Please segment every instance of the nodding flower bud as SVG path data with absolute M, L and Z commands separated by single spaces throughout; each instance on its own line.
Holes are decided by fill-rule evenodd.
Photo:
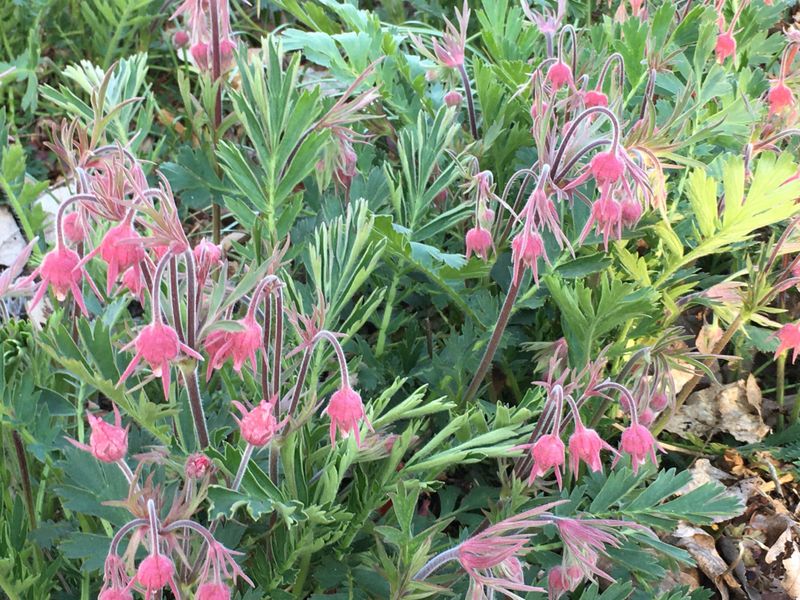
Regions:
M 479 225 L 467 231 L 465 239 L 466 247 L 466 257 L 469 258 L 473 253 L 485 261 L 488 259 L 488 252 L 493 246 L 493 242 L 491 234 L 488 230 L 483 228 Z
M 650 406 L 652 410 L 656 412 L 660 412 L 664 410 L 669 404 L 669 399 L 666 393 L 660 391 L 656 391 L 652 396 L 650 400 Z
M 167 557 L 161 554 L 149 554 L 139 565 L 136 576 L 136 580 L 140 585 L 144 587 L 150 598 L 150 593 L 160 590 L 166 586 L 174 576 L 174 566 L 171 560 Z
M 194 62 L 197 68 L 204 71 L 209 70 L 209 45 L 203 42 L 199 42 L 193 45 L 192 45 L 189 51 Z
M 50 286 L 56 297 L 61 303 L 71 290 L 76 302 L 84 315 L 88 315 L 81 289 L 81 282 L 85 273 L 80 263 L 81 259 L 76 252 L 65 246 L 58 246 L 44 256 L 41 264 L 31 276 L 38 274 L 41 279 L 40 286 L 30 303 L 30 311 L 41 301 Z
M 547 260 L 545 252 L 544 242 L 540 234 L 536 231 L 531 230 L 526 226 L 523 231 L 516 235 L 512 241 L 513 280 L 516 285 L 520 282 L 524 268 L 529 267 L 532 271 L 534 280 L 538 285 L 538 258 L 543 257 Z
M 140 270 L 131 267 L 125 271 L 122 277 L 122 286 L 128 290 L 140 303 L 144 303 L 144 279 Z
M 234 417 L 240 428 L 241 434 L 243 439 L 250 444 L 257 447 L 262 447 L 268 444 L 276 434 L 282 424 L 278 423 L 274 415 L 274 402 L 278 402 L 276 397 L 270 402 L 263 400 L 255 407 L 249 411 L 240 401 L 231 403 L 241 412 L 242 416 L 241 420 Z
M 352 432 L 355 437 L 357 446 L 360 447 L 361 441 L 359 429 L 361 419 L 365 420 L 368 427 L 372 428 L 367 419 L 360 395 L 349 386 L 345 384 L 331 396 L 325 412 L 330 418 L 330 433 L 331 445 L 335 444 L 337 430 L 345 437 Z
M 210 268 L 219 265 L 222 261 L 222 248 L 205 238 L 204 238 L 194 247 L 193 252 L 198 268 L 202 269 L 206 265 Z
M 597 153 L 592 159 L 589 166 L 591 174 L 599 185 L 616 183 L 622 176 L 624 172 L 624 165 L 613 149 L 611 150 Z
M 608 251 L 608 242 L 613 232 L 617 237 L 621 237 L 622 227 L 622 207 L 619 201 L 614 198 L 612 194 L 604 190 L 600 197 L 594 201 L 592 205 L 590 218 L 581 234 L 580 239 L 584 240 L 591 228 L 594 223 L 598 232 L 603 234 L 604 249 Z
M 721 32 L 717 37 L 715 48 L 715 52 L 718 62 L 721 64 L 729 57 L 735 54 L 737 46 L 736 41 L 731 32 L 727 31 L 725 32 Z
M 646 407 L 639 413 L 638 417 L 640 424 L 644 425 L 645 427 L 649 427 L 654 421 L 656 416 L 654 412 L 650 407 Z
M 548 574 L 548 600 L 557 600 L 563 596 L 566 592 L 574 591 L 580 583 L 582 579 L 580 575 L 576 578 L 571 576 L 567 568 L 560 566 L 556 566 L 551 569 Z
M 584 94 L 583 99 L 585 108 L 598 107 L 608 107 L 608 98 L 606 94 L 599 90 L 590 90 Z
M 559 489 L 562 487 L 562 477 L 561 470 L 565 462 L 565 447 L 563 442 L 558 435 L 556 433 L 543 435 L 531 446 L 531 453 L 533 460 L 533 466 L 528 481 L 529 485 L 536 477 L 540 477 L 546 473 L 552 468 L 556 477 Z
M 192 479 L 202 479 L 213 467 L 211 460 L 204 454 L 200 453 L 196 453 L 189 456 L 186 460 L 184 470 L 186 477 Z
M 156 320 L 144 327 L 142 329 L 132 343 L 127 345 L 125 349 L 133 345 L 136 353 L 121 377 L 117 385 L 123 383 L 133 372 L 140 361 L 144 360 L 150 367 L 154 375 L 162 378 L 163 387 L 165 398 L 169 397 L 171 363 L 175 362 L 181 351 L 197 360 L 203 360 L 199 354 L 181 342 L 177 333 L 174 328 Z
M 549 81 L 554 88 L 558 89 L 564 86 L 572 86 L 573 82 L 573 77 L 571 69 L 565 62 L 559 60 L 551 65 L 548 70 L 546 76 Z
M 642 206 L 638 199 L 633 196 L 626 196 L 621 203 L 621 216 L 622 224 L 627 227 L 633 227 L 640 221 L 643 211 Z
M 226 70 L 230 68 L 233 62 L 234 55 L 237 45 L 233 39 L 228 38 L 220 40 L 220 49 L 221 65 L 223 70 Z
M 173 45 L 177 48 L 182 48 L 186 46 L 189 42 L 190 38 L 188 33 L 184 30 L 177 30 L 174 34 L 172 39 Z
M 84 217 L 79 211 L 73 211 L 62 218 L 62 230 L 65 238 L 70 242 L 76 244 L 85 241 L 88 234 Z
M 124 458 L 128 449 L 128 432 L 129 426 L 124 428 L 121 425 L 121 416 L 116 405 L 113 405 L 114 415 L 114 425 L 90 413 L 86 413 L 91 430 L 88 446 L 68 438 L 69 442 L 81 449 L 89 452 L 99 461 L 109 463 L 114 463 Z
M 110 588 L 101 592 L 98 596 L 98 600 L 133 600 L 133 597 L 131 593 L 125 589 L 115 588 Z
M 245 362 L 249 359 L 254 373 L 257 369 L 256 353 L 262 344 L 262 328 L 249 313 L 244 318 L 237 321 L 241 329 L 234 331 L 219 330 L 211 332 L 205 340 L 204 346 L 209 355 L 209 361 L 207 371 L 207 378 L 209 380 L 213 369 L 220 369 L 230 357 L 233 361 L 234 370 L 239 374 Z
M 792 365 L 800 352 L 800 322 L 796 323 L 789 323 L 782 326 L 780 330 L 776 334 L 780 342 L 774 356 L 778 357 L 783 351 L 792 350 Z
M 195 600 L 230 600 L 231 596 L 231 592 L 229 587 L 222 583 L 217 583 L 209 582 L 199 586 L 195 595 Z
M 120 273 L 124 273 L 128 268 L 133 268 L 140 272 L 141 264 L 145 257 L 145 251 L 141 241 L 141 236 L 126 222 L 109 229 L 99 246 L 99 253 L 102 259 L 108 264 L 107 281 L 107 294 L 110 295 L 113 284 Z
M 443 99 L 445 104 L 449 107 L 455 107 L 460 105 L 462 101 L 463 97 L 457 90 L 452 90 L 445 94 Z
M 777 114 L 794 105 L 794 96 L 792 90 L 781 80 L 777 80 L 770 89 L 767 95 L 767 99 L 769 104 L 769 115 Z
M 624 430 L 621 436 L 620 447 L 621 450 L 631 456 L 632 466 L 634 473 L 638 471 L 639 466 L 643 465 L 647 457 L 651 458 L 655 465 L 657 461 L 655 453 L 656 443 L 655 439 L 649 430 L 644 426 L 638 423 L 634 422 L 628 428 Z
M 570 458 L 569 462 L 571 471 L 574 476 L 577 476 L 579 465 L 582 460 L 592 472 L 597 472 L 602 471 L 602 463 L 600 455 L 601 450 L 605 449 L 614 452 L 613 448 L 609 444 L 603 440 L 595 430 L 586 428 L 580 421 L 576 421 L 575 429 L 568 442 Z

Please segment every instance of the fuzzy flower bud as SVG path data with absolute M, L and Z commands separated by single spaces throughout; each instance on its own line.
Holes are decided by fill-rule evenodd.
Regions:
M 638 423 L 632 423 L 628 428 L 624 430 L 621 436 L 620 449 L 631 456 L 633 472 L 637 472 L 639 467 L 644 464 L 647 457 L 651 458 L 655 465 L 657 461 L 655 453 L 656 443 L 655 439 L 649 430 L 644 426 Z
M 257 370 L 257 364 L 256 353 L 261 346 L 263 330 L 259 324 L 255 321 L 254 317 L 249 314 L 238 321 L 239 329 L 235 331 L 227 331 L 221 330 L 213 331 L 206 339 L 204 346 L 209 355 L 209 360 L 206 379 L 210 379 L 212 369 L 220 369 L 230 357 L 233 361 L 234 370 L 239 374 L 245 362 L 249 359 L 253 372 Z
M 239 425 L 242 437 L 246 441 L 250 444 L 257 447 L 262 447 L 268 444 L 278 431 L 281 425 L 277 421 L 274 415 L 274 403 L 278 400 L 276 399 L 269 403 L 263 399 L 254 409 L 249 410 L 240 402 L 231 403 L 241 412 L 242 416 L 241 420 L 234 417 Z
M 145 257 L 145 251 L 141 241 L 141 236 L 127 223 L 123 223 L 112 228 L 107 232 L 99 246 L 100 257 L 108 264 L 107 281 L 107 295 L 111 294 L 112 287 L 119 274 L 130 268 L 135 268 L 139 274 L 141 267 L 141 263 Z
M 573 83 L 573 77 L 571 69 L 567 64 L 560 60 L 550 66 L 547 72 L 546 77 L 554 88 L 558 89 L 564 86 L 571 86 Z
M 211 470 L 213 466 L 210 459 L 205 455 L 201 453 L 196 453 L 191 455 L 186 459 L 185 468 L 185 474 L 187 478 L 194 479 L 201 479 Z
M 174 575 L 174 566 L 171 560 L 167 557 L 161 554 L 149 554 L 139 565 L 136 576 L 136 581 L 145 588 L 148 592 L 152 592 L 160 590 L 168 584 Z
M 87 236 L 87 231 L 85 221 L 80 212 L 74 211 L 63 217 L 62 224 L 62 229 L 64 236 L 69 242 L 77 244 L 86 240 Z
M 532 270 L 534 281 L 538 284 L 538 258 L 543 257 L 547 260 L 545 252 L 544 241 L 539 233 L 525 227 L 522 232 L 516 235 L 512 241 L 513 280 L 515 284 L 521 280 L 522 272 L 526 267 Z
M 188 33 L 184 30 L 177 30 L 174 34 L 172 39 L 173 45 L 177 48 L 182 48 L 186 46 L 189 42 L 190 38 Z
M 231 592 L 229 587 L 222 583 L 204 583 L 198 587 L 195 597 L 196 600 L 230 600 L 231 596 Z
M 602 471 L 602 464 L 600 456 L 601 450 L 605 449 L 613 452 L 613 448 L 608 443 L 603 440 L 595 430 L 586 428 L 582 423 L 578 421 L 568 443 L 570 458 L 569 463 L 571 472 L 577 477 L 579 466 L 582 460 L 592 472 Z
M 449 107 L 455 107 L 460 105 L 462 101 L 462 96 L 457 90 L 452 90 L 445 94 L 443 99 L 445 104 Z
M 794 105 L 794 96 L 792 90 L 782 81 L 777 81 L 770 89 L 767 95 L 767 99 L 769 104 L 769 111 L 770 115 L 777 114 Z
M 792 363 L 794 363 L 800 351 L 800 322 L 784 324 L 776 334 L 780 342 L 775 354 L 776 357 L 786 350 L 792 350 Z
M 42 263 L 31 276 L 40 275 L 41 283 L 31 302 L 29 311 L 33 309 L 42 299 L 50 286 L 60 303 L 65 300 L 69 292 L 72 292 L 76 302 L 84 315 L 88 315 L 81 289 L 81 282 L 85 273 L 84 269 L 80 266 L 80 258 L 76 252 L 63 246 L 55 248 L 44 256 Z
M 590 172 L 598 184 L 615 183 L 622 177 L 624 170 L 624 165 L 617 155 L 612 149 L 608 151 L 600 152 L 595 155 L 590 162 Z
M 590 90 L 584 94 L 583 98 L 585 107 L 588 108 L 600 106 L 601 107 L 608 107 L 608 98 L 606 94 L 599 90 Z
M 467 231 L 465 239 L 466 247 L 466 255 L 468 259 L 473 253 L 485 261 L 488 259 L 488 252 L 493 246 L 493 242 L 491 234 L 488 230 L 483 228 L 479 225 Z
M 536 477 L 540 477 L 553 468 L 558 484 L 560 490 L 562 486 L 562 477 L 561 470 L 565 461 L 565 445 L 557 434 L 544 434 L 536 441 L 531 448 L 531 453 L 533 460 L 533 466 L 528 481 L 530 485 Z
M 69 442 L 81 449 L 89 452 L 98 460 L 108 463 L 114 463 L 124 458 L 128 448 L 128 427 L 122 428 L 121 423 L 121 416 L 115 404 L 113 408 L 115 417 L 113 425 L 88 412 L 87 416 L 91 430 L 88 446 L 68 438 Z
M 715 48 L 715 52 L 718 62 L 721 64 L 729 57 L 735 54 L 737 46 L 736 41 L 732 34 L 729 32 L 721 32 L 717 37 Z
M 325 411 L 330 418 L 330 433 L 331 445 L 335 444 L 337 430 L 345 436 L 352 432 L 355 437 L 357 446 L 360 447 L 361 441 L 359 429 L 361 419 L 365 420 L 370 428 L 372 427 L 366 419 L 365 410 L 360 395 L 349 386 L 345 385 L 332 395 Z

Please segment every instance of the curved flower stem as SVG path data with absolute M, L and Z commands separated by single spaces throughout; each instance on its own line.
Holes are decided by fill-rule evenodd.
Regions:
M 151 554 L 155 555 L 159 555 L 159 525 L 157 513 L 155 508 L 155 504 L 152 498 L 147 500 L 148 522 L 151 539 Z
M 580 122 L 597 113 L 604 115 L 611 123 L 613 131 L 611 145 L 614 150 L 618 147 L 621 134 L 621 127 L 615 114 L 606 108 L 601 106 L 595 106 L 587 109 L 582 112 L 571 122 L 569 127 L 563 137 L 552 163 L 551 171 L 554 173 L 559 173 L 559 166 L 569 142 L 574 135 Z
M 412 578 L 414 581 L 423 581 L 443 565 L 447 563 L 458 559 L 458 552 L 461 546 L 459 545 L 440 553 L 428 561 Z
M 148 525 L 148 520 L 143 518 L 137 518 L 123 525 L 116 533 L 112 539 L 109 549 L 109 554 L 118 555 L 118 548 L 121 541 L 124 536 L 135 528 Z
M 350 388 L 350 380 L 345 355 L 340 343 L 330 331 L 322 330 L 315 335 L 312 341 L 312 346 L 315 347 L 320 341 L 325 340 L 329 342 L 333 348 L 336 355 L 340 371 L 340 375 L 343 387 Z
M 127 463 L 126 463 L 124 458 L 120 458 L 116 463 L 125 477 L 129 484 L 133 484 L 135 479 L 134 474 Z
M 270 375 L 269 370 L 269 347 L 272 336 L 272 300 L 271 295 L 268 295 L 265 301 L 263 332 L 261 354 L 261 375 L 260 379 L 262 398 L 267 400 L 271 395 L 271 387 L 269 379 Z
M 465 67 L 462 63 L 458 68 L 464 88 L 467 101 L 467 106 L 471 133 L 474 139 L 477 140 L 478 136 L 477 122 L 475 110 L 473 94 L 469 78 Z
M 497 320 L 494 330 L 485 350 L 484 354 L 469 386 L 464 394 L 462 404 L 466 405 L 474 398 L 491 364 L 509 320 L 513 307 L 515 301 L 519 293 L 521 281 L 514 282 L 513 279 Z
M 209 0 L 209 6 L 211 25 L 212 75 L 213 81 L 217 87 L 214 106 L 213 146 L 216 152 L 217 140 L 222 119 L 222 95 L 221 64 L 219 19 L 218 0 Z M 221 210 L 220 205 L 212 201 L 212 239 L 215 244 L 219 244 L 221 235 Z

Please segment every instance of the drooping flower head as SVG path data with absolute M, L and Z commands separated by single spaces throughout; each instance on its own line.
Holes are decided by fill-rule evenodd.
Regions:
M 451 90 L 444 95 L 443 100 L 446 106 L 451 107 L 455 107 L 460 105 L 463 100 L 461 93 L 456 90 Z
M 620 445 L 621 451 L 630 455 L 634 472 L 638 471 L 639 466 L 643 465 L 648 457 L 652 460 L 653 464 L 657 464 L 657 460 L 655 452 L 657 446 L 656 441 L 649 429 L 640 423 L 634 422 L 628 428 L 624 430 L 621 436 Z
M 88 311 L 85 304 L 81 288 L 81 283 L 86 274 L 81 264 L 81 259 L 76 252 L 65 246 L 57 246 L 45 255 L 40 265 L 26 280 L 31 280 L 38 276 L 41 280 L 39 287 L 31 302 L 29 309 L 33 310 L 43 298 L 48 288 L 51 288 L 59 302 L 64 301 L 70 292 L 84 315 L 88 317 Z M 86 278 L 93 290 L 100 296 L 92 280 L 87 276 Z
M 558 60 L 549 67 L 546 76 L 547 79 L 553 87 L 553 88 L 558 89 L 562 87 L 572 87 L 573 83 L 573 76 L 572 71 L 568 64 L 560 60 Z
M 600 197 L 592 203 L 590 217 L 583 229 L 579 238 L 581 242 L 586 238 L 593 225 L 596 226 L 597 233 L 602 234 L 603 238 L 604 248 L 607 252 L 609 238 L 613 235 L 617 238 L 622 237 L 622 227 L 623 223 L 622 214 L 622 205 L 604 185 Z
M 76 244 L 85 241 L 88 235 L 88 231 L 85 217 L 79 209 L 64 216 L 62 223 L 62 228 L 64 236 L 71 243 Z
M 597 106 L 606 107 L 608 106 L 608 98 L 606 94 L 599 90 L 590 90 L 585 93 L 583 97 L 584 106 L 588 108 Z
M 195 600 L 230 600 L 231 596 L 231 590 L 225 583 L 219 583 L 207 582 L 209 583 L 204 583 L 199 586 L 195 595 Z
M 133 598 L 130 589 L 133 583 L 127 574 L 124 562 L 119 556 L 114 553 L 109 553 L 105 561 L 104 568 L 104 584 L 98 596 L 98 600 L 132 600 Z
M 575 429 L 568 442 L 570 459 L 569 460 L 570 470 L 576 478 L 581 461 L 584 462 L 592 472 L 598 472 L 602 471 L 602 463 L 600 455 L 601 450 L 607 450 L 615 453 L 616 451 L 605 441 L 601 438 L 597 432 L 593 429 L 586 428 L 578 417 L 575 425 Z
M 473 253 L 484 261 L 488 260 L 488 254 L 493 246 L 493 242 L 491 232 L 487 229 L 485 229 L 479 224 L 468 230 L 465 237 L 466 257 L 469 258 Z
M 767 97 L 769 105 L 769 111 L 770 115 L 779 114 L 783 112 L 788 108 L 794 107 L 794 95 L 791 89 L 786 85 L 785 81 L 779 79 L 773 83 L 768 92 Z
M 728 57 L 735 55 L 737 47 L 737 44 L 735 39 L 730 31 L 723 31 L 718 34 L 715 46 L 715 52 L 717 60 L 721 65 Z
M 543 258 L 549 263 L 545 250 L 544 241 L 540 233 L 524 224 L 523 230 L 514 237 L 512 241 L 512 250 L 513 280 L 516 285 L 520 282 L 525 268 L 530 268 L 535 282 L 538 283 L 538 262 L 539 258 Z
M 210 459 L 203 453 L 195 453 L 187 457 L 184 469 L 186 477 L 192 479 L 201 479 L 213 469 L 213 465 Z
M 135 339 L 122 349 L 135 348 L 135 355 L 122 375 L 117 385 L 121 384 L 132 374 L 139 362 L 143 360 L 151 369 L 154 376 L 161 377 L 165 398 L 169 398 L 169 393 L 171 378 L 171 364 L 176 362 L 181 352 L 197 360 L 202 360 L 202 356 L 182 342 L 174 328 L 161 322 L 160 318 L 155 318 L 151 323 L 143 327 Z
M 274 406 L 277 401 L 277 396 L 269 402 L 263 400 L 250 411 L 242 403 L 235 401 L 231 404 L 243 414 L 241 419 L 234 418 L 239 425 L 242 437 L 250 444 L 257 447 L 262 447 L 268 444 L 284 424 L 278 422 L 274 414 Z
M 116 281 L 119 274 L 124 272 L 131 268 L 136 270 L 137 274 L 141 275 L 141 265 L 145 257 L 145 251 L 140 236 L 128 222 L 124 222 L 111 228 L 106 234 L 98 247 L 99 255 L 108 265 L 106 294 L 110 295 L 113 285 Z
M 360 424 L 363 419 L 371 429 L 371 426 L 368 421 L 360 395 L 346 383 L 331 396 L 324 412 L 330 417 L 330 435 L 331 445 L 335 445 L 336 433 L 337 431 L 346 437 L 352 432 L 355 436 L 357 447 L 361 446 L 360 430 Z
M 557 433 L 543 434 L 531 447 L 531 455 L 533 459 L 533 465 L 528 479 L 529 485 L 536 478 L 544 475 L 552 468 L 558 484 L 559 490 L 562 486 L 562 471 L 565 461 L 565 445 Z
M 121 417 L 118 407 L 114 403 L 114 424 L 108 423 L 101 418 L 90 413 L 86 413 L 91 430 L 88 446 L 68 438 L 69 442 L 81 449 L 89 452 L 98 460 L 108 463 L 114 463 L 124 458 L 128 448 L 128 434 L 129 426 L 122 428 L 121 423 Z
M 624 165 L 614 149 L 600 152 L 595 155 L 590 162 L 590 171 L 598 185 L 610 183 L 616 183 L 623 176 L 624 170 Z
M 147 597 L 160 590 L 172 582 L 175 572 L 174 563 L 166 556 L 159 553 L 152 553 L 142 560 L 137 569 L 136 581 L 145 591 Z
M 246 316 L 236 322 L 239 327 L 235 330 L 216 330 L 209 334 L 204 343 L 205 348 L 209 355 L 209 360 L 207 372 L 207 380 L 211 377 L 212 370 L 221 368 L 228 359 L 232 359 L 234 370 L 240 374 L 245 362 L 249 360 L 254 373 L 257 371 L 257 363 L 256 354 L 263 343 L 263 329 L 255 320 L 254 311 L 249 310 Z

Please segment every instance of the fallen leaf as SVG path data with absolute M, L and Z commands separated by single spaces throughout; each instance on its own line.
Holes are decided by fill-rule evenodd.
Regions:
M 679 411 L 671 417 L 666 426 L 667 430 L 680 435 L 690 434 L 701 438 L 708 437 L 720 432 L 727 432 L 740 442 L 757 443 L 769 433 L 770 429 L 763 421 L 760 410 L 761 400 L 761 392 L 752 374 L 746 381 L 742 380 L 723 386 L 714 386 L 692 393 Z
M 702 327 L 696 339 L 696 346 L 699 351 L 704 354 L 714 354 L 714 348 L 725 332 L 718 325 L 705 323 Z
M 740 589 L 739 584 L 731 574 L 728 565 L 721 557 L 717 551 L 713 537 L 701 529 L 685 525 L 680 525 L 673 534 L 677 541 L 677 545 L 685 549 L 693 558 L 702 572 L 715 584 L 721 596 L 725 600 L 729 598 L 729 588 Z
M 786 559 L 781 562 L 785 570 L 785 576 L 782 582 L 782 585 L 787 594 L 794 600 L 800 599 L 800 549 L 796 544 L 792 544 L 793 548 L 792 554 Z
M 771 564 L 778 558 L 785 553 L 787 544 L 791 543 L 793 539 L 791 527 L 787 527 L 784 531 L 778 538 L 775 543 L 771 546 L 765 555 L 764 559 L 766 563 Z

